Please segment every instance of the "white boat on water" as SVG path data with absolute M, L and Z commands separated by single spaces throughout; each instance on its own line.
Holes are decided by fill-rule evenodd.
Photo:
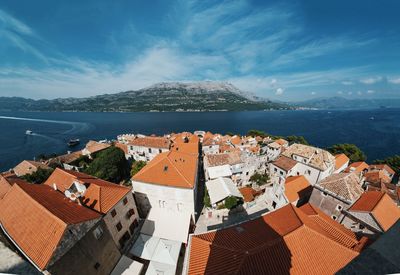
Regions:
M 30 130 L 26 130 L 26 135 L 31 135 L 34 133 Z

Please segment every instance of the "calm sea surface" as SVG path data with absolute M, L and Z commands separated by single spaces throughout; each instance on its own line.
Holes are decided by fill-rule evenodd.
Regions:
M 366 153 L 370 161 L 392 155 L 400 153 L 400 109 L 373 109 L 375 110 L 332 111 L 294 111 L 236 112 L 180 113 L 75 113 L 19 112 L 0 112 L 0 171 L 8 169 L 24 159 L 32 159 L 39 154 L 64 153 L 68 150 L 66 143 L 70 138 L 81 138 L 81 147 L 90 139 L 115 139 L 118 134 L 126 133 L 161 134 L 182 131 L 207 130 L 222 133 L 231 132 L 244 134 L 251 129 L 259 129 L 275 135 L 303 135 L 310 143 L 320 147 L 326 147 L 336 143 L 355 143 Z M 35 134 L 31 136 L 24 134 L 27 129 L 32 130 Z

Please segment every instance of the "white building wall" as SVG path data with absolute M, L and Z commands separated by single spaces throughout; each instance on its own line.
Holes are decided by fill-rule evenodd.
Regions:
M 137 161 L 146 161 L 146 162 L 150 161 L 159 154 L 164 152 L 168 152 L 169 150 L 170 149 L 162 148 L 157 148 L 141 146 L 132 145 L 128 145 L 128 153 L 131 157 Z
M 334 172 L 335 174 L 343 172 L 348 166 L 349 165 L 349 161 L 348 161 L 336 170 Z
M 195 201 L 196 189 L 190 189 L 164 186 L 162 185 L 150 184 L 136 181 L 132 181 L 132 189 L 134 193 L 139 207 L 146 212 L 152 207 L 163 208 L 167 208 L 171 211 L 180 212 L 191 212 L 194 218 L 195 210 Z
M 202 146 L 202 150 L 205 155 L 210 154 L 218 154 L 219 152 L 219 145 L 217 144 L 213 145 L 205 146 Z

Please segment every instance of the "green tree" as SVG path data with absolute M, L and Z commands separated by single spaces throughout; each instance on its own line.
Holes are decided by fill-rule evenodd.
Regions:
M 269 179 L 269 175 L 267 174 L 260 174 L 256 172 L 257 173 L 253 174 L 250 178 L 250 181 L 256 183 L 258 185 L 263 185 L 267 183 Z
M 39 167 L 36 171 L 31 174 L 27 174 L 21 177 L 23 179 L 31 183 L 38 184 L 40 184 L 44 182 L 49 178 L 53 171 L 54 170 L 50 168 L 46 169 Z
M 339 154 L 343 153 L 344 154 L 350 159 L 350 162 L 364 161 L 366 160 L 366 156 L 356 145 L 352 144 L 344 143 L 346 144 L 336 144 L 326 149 L 333 154 Z
M 269 135 L 263 131 L 259 130 L 254 129 L 250 130 L 247 132 L 247 136 L 257 137 L 255 136 L 265 137 Z
M 292 135 L 291 136 L 287 136 L 286 139 L 290 144 L 295 143 L 303 144 L 305 145 L 309 145 L 308 141 L 302 136 L 298 136 Z
M 111 182 L 118 183 L 127 178 L 129 174 L 129 166 L 123 151 L 117 147 L 112 146 L 98 153 L 95 158 L 88 167 L 84 169 L 84 172 L 91 175 Z
M 208 192 L 207 188 L 205 191 L 203 200 L 204 206 L 209 207 L 211 207 L 211 202 Z
M 225 208 L 230 209 L 232 209 L 236 207 L 239 203 L 239 202 L 238 198 L 234 197 L 235 196 L 231 196 L 225 199 L 225 201 L 224 206 L 225 204 Z
M 395 155 L 395 156 L 388 157 L 384 159 L 378 159 L 374 161 L 374 164 L 386 164 L 390 166 L 396 173 L 396 174 L 400 174 L 400 157 L 399 155 Z
M 144 161 L 134 161 L 132 165 L 130 173 L 131 177 L 132 177 L 138 173 L 145 165 L 146 167 L 146 162 Z

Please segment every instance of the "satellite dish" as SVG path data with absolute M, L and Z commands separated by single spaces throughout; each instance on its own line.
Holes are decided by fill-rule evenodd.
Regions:
M 75 201 L 76 197 L 75 194 L 71 193 L 69 190 L 65 190 L 64 195 L 65 193 L 65 196 L 73 201 Z

